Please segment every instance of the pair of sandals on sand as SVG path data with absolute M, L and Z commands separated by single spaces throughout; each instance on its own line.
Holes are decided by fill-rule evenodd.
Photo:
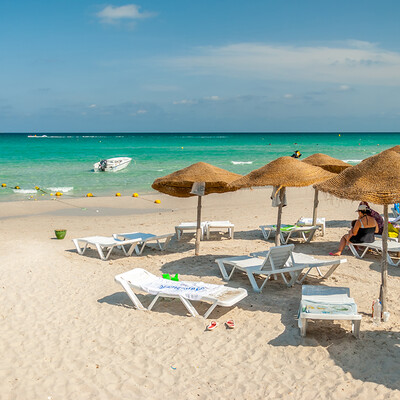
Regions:
M 215 329 L 218 325 L 218 322 L 216 321 L 211 321 L 211 322 L 206 328 L 206 330 L 210 331 Z M 234 329 L 235 328 L 235 324 L 233 320 L 231 319 L 225 322 L 226 326 L 230 329 Z

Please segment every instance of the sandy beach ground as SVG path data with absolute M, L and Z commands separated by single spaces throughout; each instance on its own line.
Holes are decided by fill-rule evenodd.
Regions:
M 238 272 L 229 283 L 230 286 L 247 288 L 249 295 L 234 308 L 219 307 L 209 316 L 220 324 L 213 332 L 206 331 L 206 319 L 189 317 L 180 300 L 160 300 L 150 313 L 136 310 L 121 286 L 114 282 L 115 275 L 137 267 L 144 268 L 159 276 L 163 273 L 178 273 L 181 279 L 224 284 L 214 260 L 223 256 L 241 255 L 268 249 L 274 243 L 263 241 L 258 225 L 276 222 L 276 209 L 272 208 L 269 197 L 271 190 L 267 188 L 204 197 L 203 220 L 229 220 L 235 224 L 235 240 L 230 240 L 224 235 L 212 234 L 211 240 L 201 242 L 201 256 L 194 257 L 194 236 L 186 234 L 180 243 L 173 238 L 167 251 L 145 250 L 142 256 L 125 257 L 119 250 L 115 251 L 109 261 L 101 261 L 94 250 L 78 256 L 71 238 L 135 231 L 163 234 L 172 232 L 179 222 L 196 220 L 197 198 L 179 199 L 157 194 L 137 198 L 123 197 L 68 199 L 1 203 L 0 212 L 1 229 L 0 310 L 0 398 L 17 400 L 150 399 L 400 399 L 400 268 L 389 266 L 388 289 L 390 321 L 379 326 L 372 325 L 371 304 L 380 291 L 380 257 L 368 254 L 363 260 L 356 260 L 347 249 L 342 257 L 347 259 L 329 279 L 322 280 L 314 273 L 305 280 L 307 284 L 349 287 L 362 317 L 360 340 L 352 336 L 350 322 L 317 321 L 309 324 L 307 338 L 300 337 L 296 319 L 301 293 L 300 284 L 288 289 L 281 280 L 268 282 L 261 294 L 253 293 L 247 277 Z M 294 250 L 326 259 L 356 216 L 357 203 L 320 195 L 319 215 L 327 218 L 327 232 L 309 244 L 297 242 Z M 288 189 L 288 206 L 284 208 L 283 223 L 294 223 L 300 216 L 312 217 L 313 188 L 296 189 Z M 60 241 L 55 238 L 54 229 L 67 229 L 66 239 Z M 225 329 L 224 322 L 232 318 L 237 322 L 234 330 Z M 149 304 L 150 296 L 141 295 L 142 302 Z M 198 303 L 198 310 L 205 312 L 207 305 Z M 154 199 L 160 199 L 162 204 L 154 205 Z

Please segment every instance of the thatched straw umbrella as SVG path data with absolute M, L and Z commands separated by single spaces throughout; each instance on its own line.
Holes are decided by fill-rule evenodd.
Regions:
M 381 271 L 382 279 L 379 297 L 382 303 L 383 312 L 387 310 L 386 294 L 387 282 L 387 249 L 388 227 L 388 205 L 398 202 L 400 198 L 400 152 L 396 152 L 389 149 L 366 159 L 357 165 L 347 169 L 335 177 L 325 182 L 315 185 L 316 189 L 332 194 L 337 197 L 352 200 L 363 201 L 384 205 L 384 228 L 382 238 L 382 264 Z
M 160 192 L 176 197 L 189 197 L 198 195 L 197 222 L 197 226 L 195 250 L 195 254 L 199 255 L 200 240 L 201 208 L 201 199 L 203 195 L 214 193 L 223 193 L 235 190 L 227 185 L 242 176 L 203 162 L 199 162 L 165 176 L 157 179 L 152 183 L 152 188 Z M 192 192 L 195 182 L 204 187 L 204 193 L 197 193 Z
M 334 158 L 328 155 L 321 153 L 316 153 L 308 157 L 303 160 L 302 161 L 311 165 L 317 166 L 327 171 L 337 174 L 348 168 L 352 166 L 352 165 L 345 162 L 339 159 Z M 319 202 L 318 199 L 318 191 L 319 190 L 315 189 L 314 196 L 314 203 L 312 224 L 315 225 L 317 220 L 317 210 Z
M 285 194 L 286 187 L 302 187 L 307 186 L 324 181 L 332 177 L 333 174 L 318 167 L 313 166 L 291 157 L 285 156 L 277 159 L 256 170 L 252 171 L 247 175 L 231 183 L 230 186 L 236 189 L 248 187 L 263 186 L 274 186 L 279 187 L 280 205 L 278 206 L 277 227 L 276 231 L 275 244 L 279 246 L 281 224 L 281 220 L 283 201 Z

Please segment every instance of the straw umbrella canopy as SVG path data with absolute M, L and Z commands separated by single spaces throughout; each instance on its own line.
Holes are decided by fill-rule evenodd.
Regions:
M 200 239 L 201 209 L 201 196 L 213 193 L 222 193 L 237 190 L 228 186 L 229 183 L 241 177 L 241 175 L 225 170 L 203 162 L 199 162 L 155 180 L 152 185 L 152 188 L 160 192 L 176 197 L 185 197 L 198 196 L 197 221 L 196 243 L 195 248 L 195 254 L 199 256 Z M 196 190 L 194 183 L 199 185 L 201 190 Z
M 345 170 L 335 177 L 327 181 L 313 186 L 319 190 L 332 194 L 337 197 L 350 200 L 363 201 L 379 204 L 384 206 L 384 228 L 382 238 L 382 265 L 381 270 L 382 280 L 380 290 L 380 299 L 382 303 L 383 312 L 387 310 L 386 294 L 387 286 L 387 249 L 388 227 L 388 205 L 398 202 L 400 198 L 400 152 L 393 151 L 390 149 L 364 160 L 359 164 Z
M 306 163 L 291 157 L 285 156 L 277 159 L 256 170 L 252 171 L 247 175 L 231 183 L 230 186 L 236 189 L 249 187 L 262 186 L 274 186 L 279 188 L 280 203 L 278 207 L 277 225 L 275 241 L 275 245 L 279 245 L 279 240 L 281 224 L 282 205 L 285 194 L 286 187 L 302 187 L 307 186 L 324 181 L 332 177 L 333 174 L 318 167 Z
M 316 153 L 308 157 L 303 160 L 302 161 L 311 165 L 317 166 L 327 171 L 337 174 L 348 168 L 352 166 L 352 165 L 345 162 L 339 159 L 334 158 L 328 155 L 321 153 Z M 319 202 L 318 199 L 318 191 L 319 190 L 315 189 L 314 196 L 314 200 L 313 217 L 312 224 L 315 225 L 317 220 L 317 210 Z

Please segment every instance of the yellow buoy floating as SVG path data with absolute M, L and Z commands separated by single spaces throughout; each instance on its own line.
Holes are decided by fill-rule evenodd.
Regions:
M 121 193 L 118 192 L 118 194 L 117 192 L 115 196 L 117 197 L 121 197 Z
M 0 186 L 4 187 L 8 186 L 4 183 Z
M 36 191 L 37 190 L 41 190 L 40 189 L 38 186 L 35 186 Z
M 134 193 L 133 192 L 132 197 L 139 197 L 139 194 L 138 193 Z
M 154 201 L 154 203 L 159 204 L 161 204 L 161 201 L 157 199 L 157 200 Z
M 20 189 L 20 187 L 19 186 L 15 186 L 14 189 Z
M 54 194 L 58 197 L 63 195 L 64 194 L 60 192 L 56 192 L 56 194 Z
M 86 197 L 93 197 L 93 194 L 91 193 L 87 193 Z

